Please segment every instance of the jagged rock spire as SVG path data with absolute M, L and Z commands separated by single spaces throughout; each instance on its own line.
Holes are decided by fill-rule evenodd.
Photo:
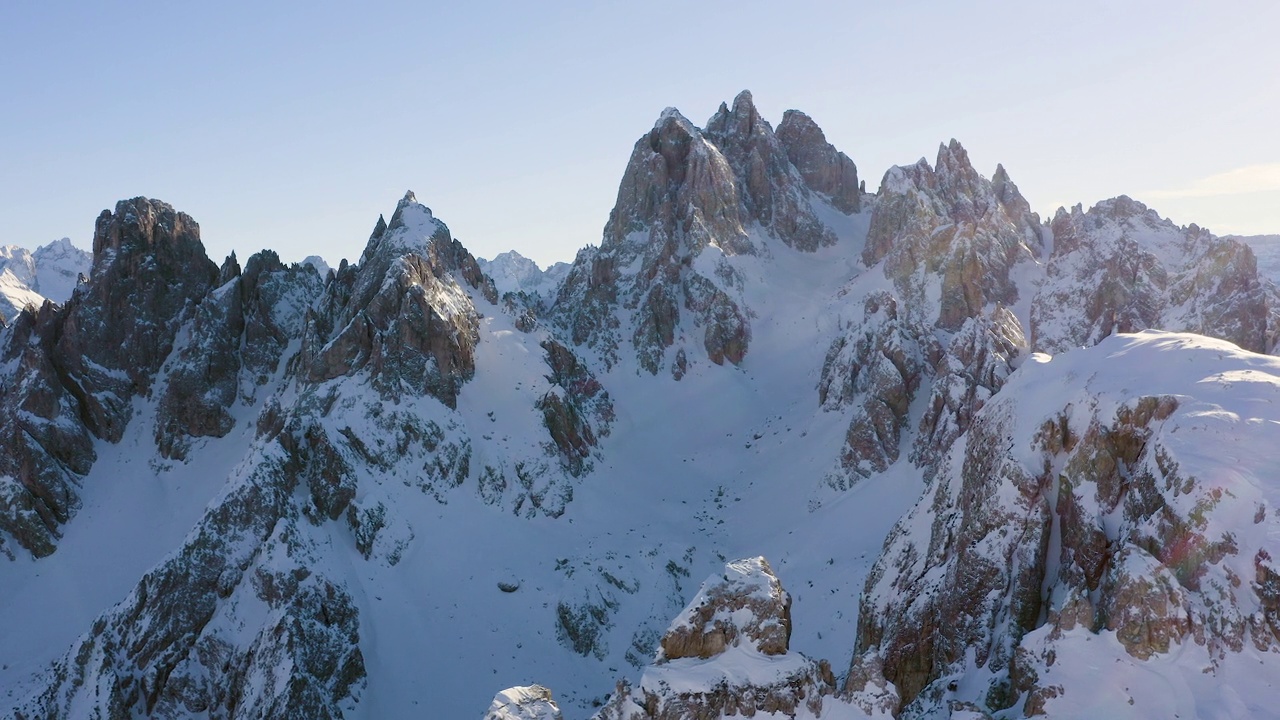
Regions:
M 787 110 L 775 133 L 786 150 L 788 158 L 800 173 L 806 184 L 813 190 L 829 198 L 833 206 L 845 213 L 855 213 L 861 210 L 861 189 L 856 166 L 849 157 L 829 143 L 820 127 L 806 114 L 797 110 Z

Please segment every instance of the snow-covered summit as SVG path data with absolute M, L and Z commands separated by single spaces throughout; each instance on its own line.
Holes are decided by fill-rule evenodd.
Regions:
M 540 268 L 537 263 L 513 250 L 496 255 L 492 260 L 478 259 L 482 271 L 492 279 L 499 293 L 522 292 L 549 300 L 553 298 L 571 266 L 567 263 L 557 262 L 544 269 Z
M 69 299 L 81 275 L 87 276 L 92 262 L 92 257 L 90 253 L 73 245 L 68 238 L 62 238 L 37 249 L 32 255 L 36 270 L 36 290 L 46 298 L 55 302 L 62 303 Z
M 300 264 L 305 266 L 309 266 L 313 268 L 321 278 L 326 277 L 331 270 L 331 266 L 320 256 L 313 255 L 305 257 Z
M 12 319 L 24 306 L 31 305 L 37 307 L 47 299 L 60 304 L 69 299 L 81 274 L 88 274 L 92 259 L 89 253 L 74 246 L 69 239 L 63 238 L 38 248 L 33 252 L 18 246 L 0 246 L 0 317 Z

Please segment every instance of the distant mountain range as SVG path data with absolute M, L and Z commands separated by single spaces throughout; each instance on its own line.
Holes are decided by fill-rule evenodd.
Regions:
M 88 274 L 92 260 L 91 254 L 73 246 L 67 237 L 43 246 L 32 252 L 17 246 L 0 246 L 0 318 L 14 318 L 27 304 L 38 308 L 46 299 L 60 304 L 69 299 L 79 277 Z

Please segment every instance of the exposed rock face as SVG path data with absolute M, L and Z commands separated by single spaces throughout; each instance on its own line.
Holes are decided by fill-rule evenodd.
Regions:
M 777 139 L 783 146 L 791 163 L 799 172 L 809 188 L 826 196 L 834 207 L 846 213 L 858 213 L 861 209 L 861 193 L 856 166 L 850 158 L 826 141 L 825 134 L 809 116 L 797 110 L 787 110 L 777 130 Z
M 89 707 L 108 717 L 341 717 L 357 705 L 365 672 L 361 628 L 388 627 L 372 590 L 419 565 L 456 518 L 441 507 L 479 500 L 495 527 L 515 516 L 568 539 L 552 568 L 528 567 L 482 584 L 498 598 L 542 607 L 541 645 L 578 670 L 647 665 L 639 682 L 621 684 L 600 718 L 880 715 L 1059 713 L 1077 689 L 1050 682 L 1048 668 L 1092 659 L 1072 643 L 1102 639 L 1137 667 L 1183 649 L 1203 653 L 1212 673 L 1228 652 L 1280 650 L 1280 580 L 1267 463 L 1232 461 L 1232 442 L 1273 446 L 1274 363 L 1221 344 L 1191 352 L 1229 358 L 1191 379 L 1156 383 L 1168 362 L 1139 339 L 1106 336 L 1153 323 L 1198 329 L 1266 349 L 1275 343 L 1274 300 L 1243 250 L 1195 228 L 1178 229 L 1124 198 L 1041 225 L 1002 167 L 983 180 L 957 143 L 943 148 L 936 164 L 890 170 L 878 199 L 860 197 L 855 169 L 802 113 L 788 112 L 775 134 L 744 93 L 700 130 L 671 110 L 636 146 L 601 246 L 583 251 L 556 296 L 510 292 L 501 299 L 484 269 L 411 194 L 374 231 L 360 262 L 323 273 L 284 265 L 269 251 L 216 268 L 199 254 L 194 222 L 157 201 L 129 200 L 101 221 L 93 278 L 66 304 L 28 308 L 0 330 L 0 555 L 53 553 L 61 526 L 76 512 L 97 439 L 118 437 L 137 408 L 162 457 L 144 457 L 160 479 L 231 447 L 240 462 L 192 532 L 116 606 L 101 615 L 46 675 L 0 698 L 0 714 L 66 718 Z M 561 518 L 590 473 L 672 448 L 632 446 L 608 456 L 646 418 L 624 403 L 673 385 L 629 377 L 633 368 L 684 379 L 687 397 L 742 408 L 791 403 L 760 426 L 726 419 L 736 450 L 747 431 L 752 452 L 820 450 L 836 492 L 889 468 L 904 451 L 929 479 L 921 504 L 897 526 L 867 585 L 856 653 L 840 694 L 829 667 L 790 650 L 791 600 L 762 558 L 728 564 L 664 634 L 660 623 L 689 595 L 682 583 L 733 530 L 696 549 L 637 544 L 647 519 L 576 555 L 583 514 Z M 811 392 L 816 362 L 783 364 L 787 377 L 753 364 L 725 373 L 706 365 L 743 365 L 754 339 L 810 337 L 829 350 L 817 381 L 818 405 L 781 397 L 794 376 Z M 1079 359 L 1032 357 L 1017 313 L 1029 307 L 1037 347 L 1103 343 Z M 525 687 L 490 712 L 554 713 L 549 692 Z M 872 225 L 861 266 L 828 247 L 836 235 L 856 241 L 864 219 Z M 782 279 L 801 291 L 776 324 L 760 324 Z M 793 268 L 832 265 L 812 294 Z M 718 495 L 694 517 L 736 520 Z M 712 472 L 756 471 L 738 455 Z M 1222 394 L 1232 387 L 1250 389 L 1243 405 Z M 248 418 L 258 435 L 229 431 Z M 839 219 L 866 204 L 872 217 Z M 460 542 L 452 559 L 478 557 Z M 599 695 L 566 695 L 582 707 Z
M 39 717 L 73 717 L 77 707 L 97 707 L 107 717 L 176 717 L 196 715 L 307 718 L 341 718 L 339 706 L 366 675 L 358 641 L 358 617 L 349 593 L 286 555 L 282 546 L 270 540 L 289 533 L 298 516 L 289 510 L 289 497 L 302 469 L 277 450 L 266 449 L 260 460 L 210 511 L 175 555 L 146 575 L 127 599 L 98 619 L 91 630 L 50 670 L 44 691 L 27 702 L 20 714 Z M 246 638 L 236 613 L 251 613 L 264 618 L 259 628 Z
M 773 236 L 795 250 L 810 251 L 835 243 L 835 234 L 820 219 L 814 204 L 830 203 L 839 212 L 856 212 L 860 206 L 855 170 L 848 158 L 831 148 L 811 121 L 798 115 L 790 122 L 786 142 L 759 115 L 748 92 L 742 92 L 731 106 L 723 105 L 701 131 L 672 108 L 664 112 L 653 129 L 636 143 L 599 249 L 582 250 L 565 279 L 551 311 L 554 321 L 575 343 L 589 345 L 609 367 L 622 357 L 620 346 L 629 339 L 641 368 L 654 374 L 669 367 L 674 376 L 682 378 L 690 363 L 703 356 L 715 364 L 740 364 L 749 349 L 751 310 L 742 303 L 742 276 L 734 267 L 733 257 L 768 252 L 763 239 Z M 798 170 L 789 152 L 805 167 Z
M 1033 301 L 1031 319 L 1031 346 L 1037 351 L 1056 352 L 1094 344 L 1110 334 L 1156 328 L 1199 333 L 1228 340 L 1254 352 L 1269 352 L 1275 345 L 1278 329 L 1275 291 L 1267 288 L 1258 276 L 1256 259 L 1246 244 L 1214 236 L 1194 225 L 1181 229 L 1140 203 L 1123 196 L 1100 203 L 1085 213 L 1079 205 L 1068 212 L 1060 209 L 1051 224 L 1055 248 L 1046 269 L 1047 279 Z
M 663 637 L 657 663 L 688 657 L 707 659 L 723 652 L 729 647 L 747 647 L 769 656 L 786 654 L 791 634 L 790 598 L 765 559 L 758 557 L 727 564 L 723 576 L 708 578 L 688 608 L 676 619 Z M 735 614 L 744 610 L 745 621 Z
M 148 392 L 157 370 L 168 356 L 180 324 L 213 286 L 219 269 L 206 257 L 196 222 L 163 202 L 137 198 L 118 203 L 114 213 L 104 211 L 97 221 L 93 244 L 94 261 L 89 284 L 68 302 L 57 343 L 56 363 L 65 383 L 80 400 L 82 419 L 96 436 L 117 443 L 130 417 L 129 403 L 134 395 Z
M 562 720 L 563 717 L 548 688 L 537 685 L 508 688 L 496 694 L 483 720 Z
M 749 331 L 741 308 L 714 282 L 692 269 L 693 258 L 712 245 L 727 254 L 755 251 L 746 236 L 747 217 L 735 190 L 734 174 L 723 154 L 703 138 L 703 133 L 672 109 L 663 114 L 654 129 L 636 144 L 599 250 L 588 249 L 579 254 L 557 297 L 557 321 L 568 330 L 574 342 L 593 345 L 608 363 L 617 362 L 620 337 L 618 306 L 634 311 L 634 328 L 631 339 L 641 366 L 656 375 L 668 348 L 676 341 L 683 298 L 710 285 L 709 298 L 703 304 L 733 324 L 744 350 Z M 705 327 L 715 320 L 704 311 L 694 322 Z
M 458 390 L 474 373 L 474 346 L 478 339 L 476 311 L 454 273 L 492 302 L 498 300 L 492 282 L 483 276 L 475 259 L 450 236 L 448 229 L 409 193 L 400 203 L 389 225 L 376 227 L 357 269 L 341 271 L 328 301 L 334 316 L 313 318 L 304 332 L 300 371 L 309 382 L 317 383 L 369 369 L 375 387 L 389 397 L 426 393 L 455 408 Z
M 546 379 L 554 386 L 537 403 L 555 448 L 566 469 L 575 477 L 590 469 L 591 450 L 598 444 L 598 438 L 608 436 L 614 416 L 614 409 L 608 393 L 580 360 L 568 348 L 552 339 L 547 339 L 542 344 L 551 373 Z
M 1027 343 L 1020 324 L 1010 311 L 998 306 L 989 317 L 969 318 L 952 338 L 937 366 L 927 405 L 914 440 L 911 459 L 920 467 L 931 473 L 960 436 L 972 423 L 977 413 L 1001 388 L 1020 360 L 1028 352 Z
M 930 394 L 910 458 L 930 475 L 940 456 L 968 426 L 973 414 L 1000 386 L 1026 345 L 1018 319 L 1006 308 L 1020 298 L 1014 270 L 1020 264 L 1033 270 L 1042 245 L 1040 222 L 1001 166 L 990 182 L 975 171 L 964 148 L 954 140 L 940 147 L 935 169 L 922 159 L 915 166 L 890 168 L 875 200 L 862 260 L 872 274 L 880 272 L 892 283 L 892 290 L 877 289 L 864 297 L 863 321 L 854 324 L 830 346 L 819 387 L 819 402 L 828 410 L 854 406 L 842 456 L 825 481 L 835 489 L 845 489 L 897 462 L 910 407 L 921 391 Z
M 922 715 L 957 699 L 945 679 L 968 673 L 987 679 L 986 688 L 962 699 L 995 712 L 1027 697 L 1024 713 L 1042 710 L 1064 691 L 1037 684 L 1047 666 L 1068 661 L 1072 646 L 1058 642 L 1066 634 L 1111 631 L 1135 663 L 1169 651 L 1177 643 L 1195 642 L 1213 657 L 1252 645 L 1260 649 L 1280 648 L 1275 624 L 1251 609 L 1266 606 L 1267 586 L 1255 568 L 1255 558 L 1270 558 L 1274 544 L 1254 510 L 1265 505 L 1256 486 L 1234 480 L 1268 470 L 1244 460 L 1230 465 L 1200 451 L 1220 437 L 1261 432 L 1257 420 L 1202 412 L 1220 406 L 1240 407 L 1233 398 L 1276 395 L 1280 364 L 1204 338 L 1152 333 L 1106 340 L 1097 348 L 1048 360 L 1043 355 L 983 407 L 917 506 L 893 531 L 866 584 L 859 624 L 857 657 L 874 651 L 906 708 Z M 1171 349 L 1194 368 L 1149 375 Z M 1244 390 L 1221 383 L 1205 385 L 1227 375 L 1252 384 Z M 1100 359 L 1109 367 L 1105 377 L 1091 370 Z M 1241 525 L 1234 519 L 1253 513 L 1255 525 Z M 1232 375 L 1240 368 L 1257 375 Z
M 846 473 L 829 476 L 828 482 L 840 488 L 847 488 L 850 479 L 866 477 L 885 470 L 898 459 L 901 434 L 906 427 L 909 407 L 913 397 L 939 360 L 940 348 L 930 331 L 914 323 L 900 311 L 898 303 L 892 294 L 882 291 L 864 298 L 863 319 L 836 338 L 828 351 L 818 388 L 819 400 L 825 410 L 836 410 L 852 404 L 855 408 L 839 463 Z
M 600 720 L 629 720 L 703 718 L 769 713 L 792 718 L 802 712 L 820 716 L 825 702 L 834 703 L 835 681 L 827 662 L 815 662 L 796 653 L 789 653 L 791 599 L 763 557 L 728 562 L 723 573 L 709 577 L 691 603 L 674 621 L 662 639 L 660 652 L 635 689 L 623 681 L 595 719 Z M 707 686 L 695 688 L 680 675 L 695 663 Z
M 282 357 L 289 343 L 301 338 L 306 309 L 323 291 L 323 280 L 308 265 L 284 266 L 274 251 L 263 251 L 251 257 L 242 273 L 232 254 L 220 273 L 221 284 L 199 305 L 188 343 L 177 351 L 169 369 L 168 380 L 157 411 L 156 442 L 164 458 L 184 459 L 192 438 L 224 436 L 234 425 L 229 410 L 239 397 L 251 402 L 262 385 L 281 368 Z
M 226 434 L 233 406 L 262 404 L 256 443 L 183 546 L 145 576 L 125 601 L 106 612 L 18 707 L 25 716 L 69 717 L 80 707 L 96 707 L 108 716 L 342 717 L 365 676 L 357 604 L 340 579 L 328 578 L 314 561 L 325 534 L 335 528 L 366 558 L 394 566 L 413 532 L 397 509 L 379 501 L 378 481 L 387 476 L 411 477 L 423 492 L 439 497 L 471 476 L 470 440 L 450 407 L 462 382 L 473 373 L 477 314 L 470 293 L 491 302 L 497 295 L 470 255 L 409 195 L 388 225 L 381 223 L 360 266 L 340 268 L 325 285 L 310 266 L 284 267 L 271 251 L 256 255 L 241 269 L 233 256 L 219 270 L 210 264 L 202 303 L 186 302 L 174 312 L 189 319 L 184 341 L 166 366 L 167 383 L 156 403 L 156 441 L 166 457 L 185 457 L 194 437 Z M 76 499 L 55 494 L 76 482 L 64 466 L 86 473 L 93 454 L 89 431 L 64 419 L 77 416 L 77 395 L 66 391 L 52 363 L 62 346 L 53 343 L 64 317 L 85 312 L 99 276 L 164 267 L 164 261 L 126 259 L 140 241 L 126 229 L 115 246 L 109 222 L 99 244 L 104 262 L 120 265 L 113 271 L 96 269 L 94 281 L 63 311 L 51 305 L 5 332 L 5 350 L 32 368 L 4 402 L 26 403 L 55 419 L 46 430 L 24 412 L 2 430 L 24 437 L 78 429 L 78 434 L 46 441 L 38 450 L 71 453 L 50 466 L 67 476 L 23 506 L 23 495 L 5 495 L 18 520 L 62 522 Z M 586 424 L 568 426 L 584 435 L 607 434 L 608 395 L 564 347 L 552 367 L 557 386 Z M 563 510 L 563 502 L 536 484 L 540 472 L 530 467 L 527 505 Z M 143 240 L 175 226 L 180 244 L 187 221 L 163 215 L 136 233 Z M 37 552 L 52 541 L 11 522 L 3 527 Z M 323 329 L 364 324 L 366 335 L 350 332 L 326 343 Z M 174 310 L 172 298 L 158 293 L 145 301 Z M 328 377 L 315 369 L 337 366 L 345 372 Z M 285 352 L 302 347 L 286 372 Z M 136 208 L 119 214 L 135 219 Z
M 91 434 L 79 420 L 80 400 L 63 385 L 54 361 L 55 338 L 65 313 L 49 302 L 38 311 L 24 310 L 8 328 L 0 329 L 0 365 L 13 367 L 13 373 L 0 373 L 0 531 L 0 552 L 14 558 L 13 552 L 3 544 L 3 533 L 7 533 L 24 549 L 39 558 L 54 552 L 61 527 L 80 508 L 79 478 L 88 472 L 96 458 Z
M 835 242 L 835 236 L 818 218 L 809 202 L 812 192 L 803 175 L 790 161 L 787 148 L 757 111 L 750 92 L 744 91 L 734 98 L 732 109 L 722 103 L 719 109 L 706 124 L 706 136 L 719 148 L 741 182 L 739 196 L 748 217 L 769 228 L 787 245 L 801 250 L 810 251 Z M 814 137 L 811 151 L 821 152 Z M 830 194 L 830 183 L 818 191 Z M 802 157 L 806 153 L 797 145 L 797 155 Z
M 1039 251 L 1039 222 L 1008 177 L 1000 172 L 996 184 L 981 177 L 973 168 L 963 147 L 953 139 L 949 145 L 940 146 L 935 169 L 922 160 L 914 166 L 890 168 L 881 183 L 862 260 L 869 268 L 884 259 L 884 269 L 904 303 L 931 314 L 936 306 L 937 316 L 916 318 L 921 322 L 954 332 L 969 318 L 981 316 L 990 303 L 1014 304 L 1019 293 L 1009 274 L 1015 263 L 1034 258 Z M 926 300 L 925 288 L 937 280 L 941 279 L 940 306 Z

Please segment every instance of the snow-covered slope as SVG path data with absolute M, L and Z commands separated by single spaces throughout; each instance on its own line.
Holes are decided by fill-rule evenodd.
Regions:
M 1274 670 L 1280 643 L 1280 602 L 1274 558 L 1280 551 L 1274 520 L 1280 489 L 1274 471 L 1280 419 L 1280 361 L 1202 336 L 1149 331 L 1108 338 L 1095 347 L 1053 356 L 1034 354 L 985 408 L 947 458 L 937 479 L 892 533 L 867 585 L 860 616 L 857 663 L 876 660 L 914 714 L 932 716 L 967 702 L 991 711 L 1070 717 L 1121 712 L 1127 717 L 1274 717 Z
M 0 246 L 0 318 L 11 321 L 27 304 L 38 308 L 46 298 L 60 304 L 69 299 L 80 275 L 89 273 L 91 254 L 72 245 L 68 239 L 64 238 L 43 246 L 32 252 L 17 246 Z
M 876 196 L 862 193 L 854 166 L 805 115 L 790 112 L 775 131 L 744 93 L 699 128 L 671 109 L 636 144 L 600 247 L 584 248 L 553 295 L 511 293 L 459 244 L 446 225 L 410 193 L 374 228 L 359 261 L 322 274 L 311 265 L 285 267 L 271 251 L 216 266 L 205 257 L 194 221 L 157 200 L 126 200 L 100 219 L 89 283 L 62 308 L 52 306 L 0 331 L 0 552 L 12 557 L 0 570 L 0 713 L 47 717 L 116 716 L 479 717 L 500 688 L 512 688 L 493 712 L 552 712 L 535 682 L 550 687 L 567 717 L 588 717 L 607 701 L 676 686 L 691 688 L 718 672 L 793 669 L 832 699 L 822 714 L 892 714 L 939 678 L 903 679 L 884 640 L 871 641 L 857 596 L 917 556 L 883 540 L 898 520 L 942 508 L 962 457 L 1011 388 L 1045 360 L 1030 354 L 1037 299 L 1048 288 L 1088 305 L 1093 280 L 1074 287 L 1067 279 L 1123 241 L 1142 249 L 1159 217 L 1073 219 L 1074 240 L 1038 220 L 1003 169 L 984 179 L 957 142 L 940 147 L 937 161 L 889 170 Z M 1194 230 L 1173 228 L 1179 255 L 1152 246 L 1146 273 L 1166 277 L 1159 314 L 1132 313 L 1127 330 L 1174 319 L 1223 336 L 1254 321 L 1274 338 L 1273 299 L 1235 245 Z M 717 592 L 715 577 L 740 577 L 725 587 L 788 587 L 790 638 L 782 655 L 741 647 L 709 665 L 659 649 L 706 576 L 704 600 Z M 1061 326 L 1095 343 L 1095 316 L 1063 313 Z M 1148 361 L 1206 363 L 1190 340 Z M 824 677 L 816 657 L 846 668 L 861 637 L 858 658 L 846 677 Z M 1014 441 L 1000 435 L 987 450 L 995 458 Z M 1061 383 L 1091 383 L 1082 367 Z

